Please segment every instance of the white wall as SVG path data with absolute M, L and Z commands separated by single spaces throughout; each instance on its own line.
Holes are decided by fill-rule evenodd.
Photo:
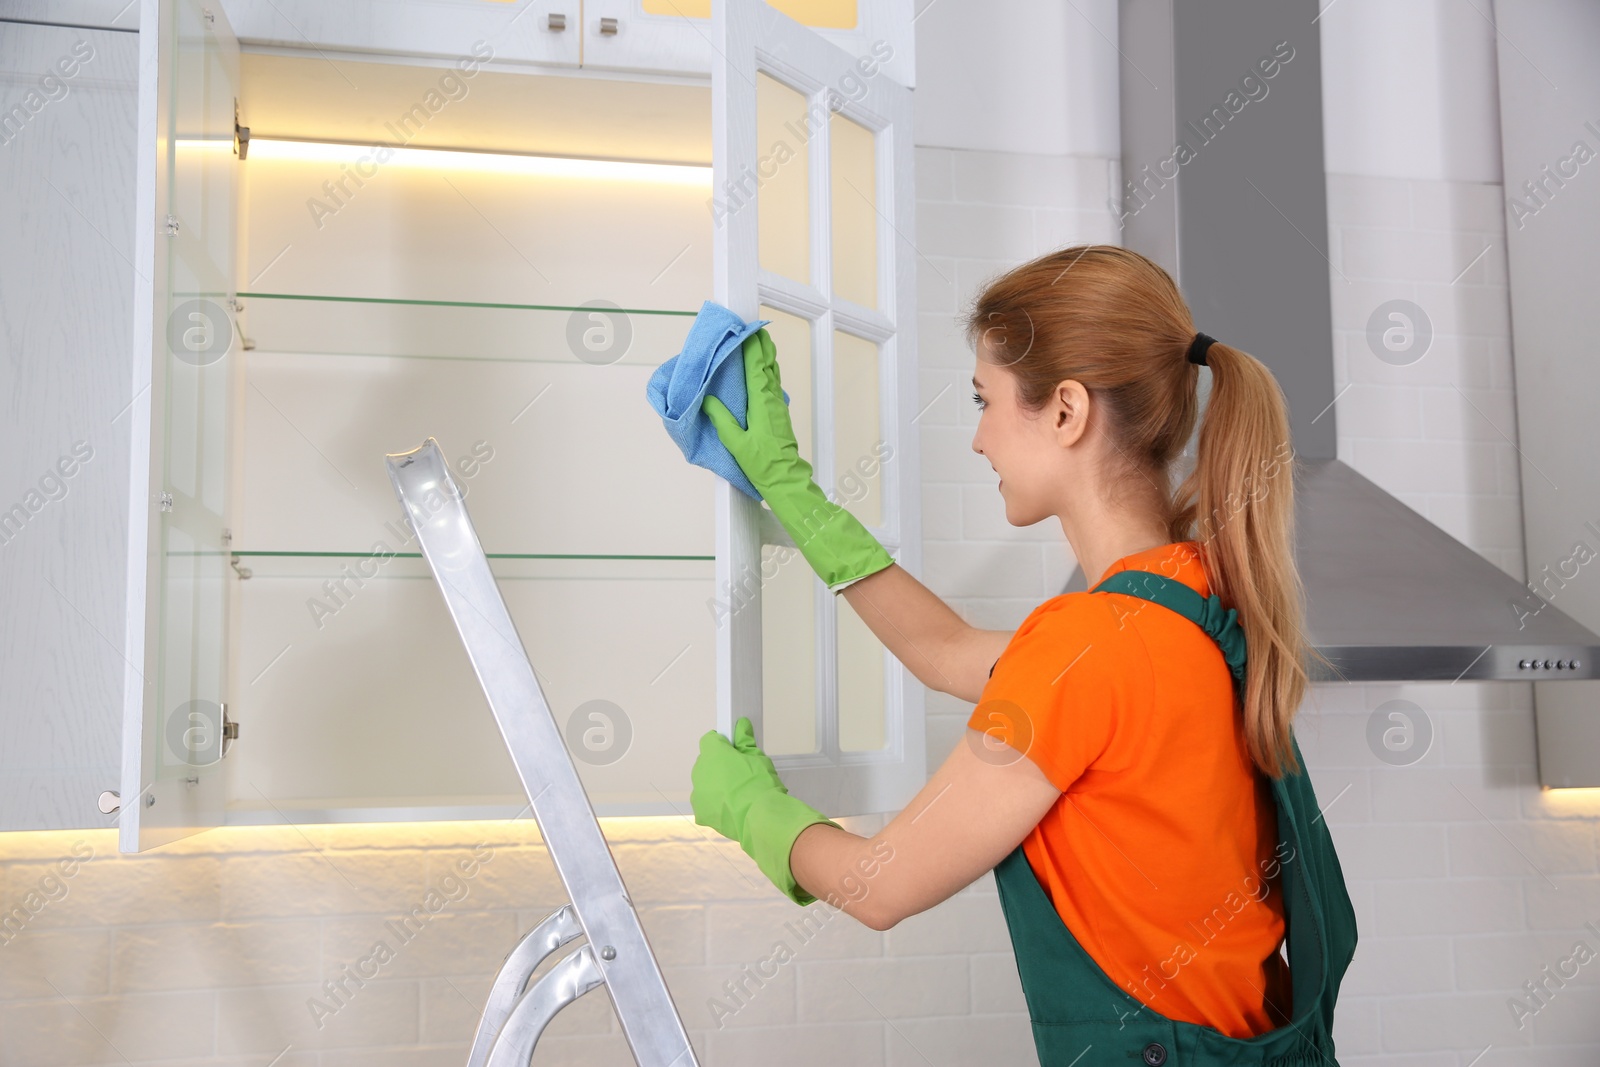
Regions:
M 1328 173 L 1488 183 L 1501 181 L 1495 44 L 1488 0 L 1333 0 L 1318 20 L 1322 38 L 1325 164 Z
M 1009 0 L 1005 4 L 923 1 L 915 21 L 917 70 L 916 111 L 918 145 L 989 151 L 1115 158 L 1120 155 L 1117 102 L 1117 0 L 1077 0 L 1066 5 L 1045 0 Z

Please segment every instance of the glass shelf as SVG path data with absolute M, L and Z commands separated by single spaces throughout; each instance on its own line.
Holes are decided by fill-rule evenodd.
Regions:
M 714 561 L 715 557 L 711 555 L 612 554 L 520 553 L 484 553 L 491 560 L 663 560 Z M 366 558 L 374 554 L 370 552 L 279 551 L 244 550 L 230 553 L 236 557 L 269 558 Z M 420 552 L 394 552 L 386 554 L 392 558 L 421 559 Z
M 332 355 L 566 363 L 604 367 L 619 363 L 655 367 L 680 350 L 697 310 L 601 305 L 530 304 L 261 292 L 240 292 L 245 333 L 256 352 L 285 352 Z
M 428 307 L 474 308 L 542 311 L 587 312 L 595 309 L 594 305 L 564 305 L 376 297 L 342 295 L 239 292 L 239 298 L 251 297 L 262 299 L 325 302 L 330 303 L 400 305 Z M 693 317 L 698 311 L 692 310 L 650 308 L 618 308 L 609 309 L 637 315 L 672 315 Z M 184 296 L 227 296 L 222 292 L 210 293 L 195 292 Z

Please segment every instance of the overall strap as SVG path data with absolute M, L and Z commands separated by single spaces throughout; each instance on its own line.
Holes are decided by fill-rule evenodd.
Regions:
M 1125 570 L 1113 573 L 1098 584 L 1091 592 L 1113 592 L 1136 596 L 1160 604 L 1188 618 L 1197 624 L 1217 642 L 1237 686 L 1243 687 L 1246 675 L 1247 650 L 1245 634 L 1237 619 L 1237 609 L 1224 609 L 1218 596 L 1203 597 L 1195 590 L 1183 582 L 1147 571 Z

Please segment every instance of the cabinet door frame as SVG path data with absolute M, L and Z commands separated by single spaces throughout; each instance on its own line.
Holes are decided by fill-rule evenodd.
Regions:
M 225 793 L 220 759 L 205 765 L 187 764 L 183 777 L 162 774 L 161 746 L 178 711 L 164 706 L 169 698 L 161 681 L 170 664 L 164 600 L 171 563 L 167 515 L 201 504 L 202 491 L 186 501 L 168 481 L 171 412 L 166 403 L 171 369 L 168 310 L 173 304 L 171 265 L 179 242 L 205 244 L 199 236 L 218 221 L 206 204 L 190 218 L 172 214 L 173 172 L 183 131 L 174 127 L 179 108 L 176 45 L 185 30 L 203 35 L 208 78 L 212 59 L 230 76 L 236 98 L 239 78 L 239 44 L 222 9 L 193 0 L 142 0 L 140 15 L 137 155 L 134 215 L 135 242 L 130 434 L 128 572 L 119 830 L 119 850 L 137 853 L 224 823 Z M 224 473 L 231 467 L 234 351 L 236 291 L 234 283 L 238 181 L 235 172 L 226 197 L 227 254 L 214 267 L 227 279 L 228 293 L 204 294 L 222 315 L 214 324 L 230 331 L 229 347 L 221 358 L 226 378 L 222 454 L 210 458 Z M 191 676 L 209 673 L 216 686 L 215 744 L 219 746 L 230 656 L 227 631 L 232 585 L 226 575 L 216 645 L 191 642 L 185 657 Z M 216 128 L 200 130 L 204 140 L 232 146 L 234 117 L 227 114 Z M 226 549 L 227 494 L 224 482 L 221 510 L 211 514 L 220 551 Z M 226 568 L 217 551 L 212 570 Z M 207 564 L 190 563 L 196 574 Z
M 713 181 L 714 287 L 717 300 L 748 321 L 758 319 L 763 305 L 803 316 L 811 322 L 817 412 L 815 477 L 825 491 L 833 487 L 833 333 L 839 329 L 879 344 L 879 423 L 893 452 L 882 468 L 883 523 L 870 528 L 901 565 L 916 574 L 921 568 L 920 476 L 914 424 L 916 399 L 913 138 L 911 92 L 886 77 L 869 78 L 859 99 L 845 98 L 832 89 L 857 70 L 855 58 L 762 2 L 713 0 L 713 20 L 722 58 L 713 70 Z M 833 294 L 830 194 L 829 122 L 823 121 L 807 141 L 811 279 L 804 283 L 760 269 L 758 242 L 758 195 L 734 203 L 737 177 L 755 173 L 760 153 L 757 130 L 756 73 L 768 75 L 874 132 L 878 310 L 853 304 Z M 923 685 L 885 649 L 885 749 L 869 752 L 839 750 L 834 614 L 852 610 L 812 575 L 817 605 L 818 750 L 811 754 L 773 756 L 792 793 L 834 815 L 898 811 L 926 781 Z M 730 737 L 735 719 L 747 714 L 762 738 L 762 546 L 793 543 L 769 510 L 721 480 L 717 488 L 717 586 L 733 607 L 718 627 L 718 728 Z

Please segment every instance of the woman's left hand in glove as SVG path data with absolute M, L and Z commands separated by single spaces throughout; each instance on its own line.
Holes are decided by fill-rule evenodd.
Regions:
M 817 823 L 837 824 L 788 792 L 769 757 L 756 744 L 750 718 L 742 716 L 736 721 L 732 743 L 716 730 L 709 731 L 700 739 L 700 753 L 691 772 L 692 787 L 690 801 L 696 821 L 739 843 L 767 877 L 792 901 L 805 906 L 817 899 L 794 881 L 788 858 L 795 840 L 804 829 Z

